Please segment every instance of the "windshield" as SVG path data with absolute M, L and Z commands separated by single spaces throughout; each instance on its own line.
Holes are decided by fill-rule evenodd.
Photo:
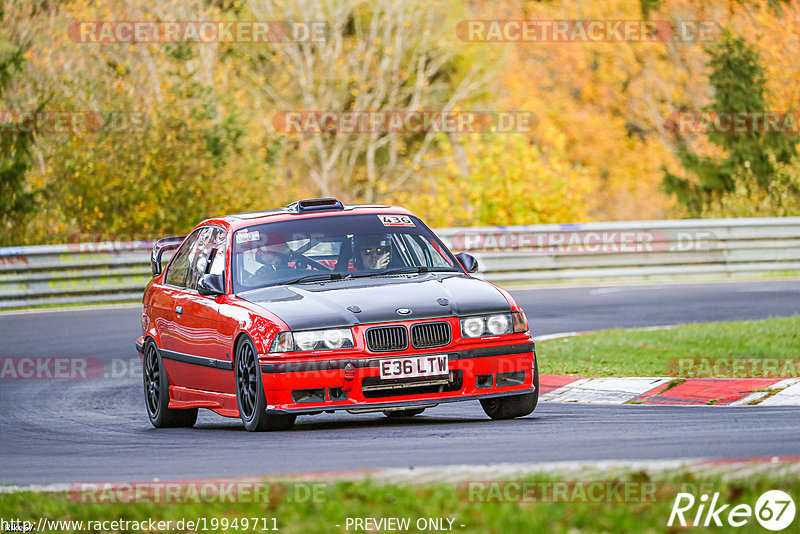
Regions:
M 238 230 L 233 237 L 232 271 L 233 289 L 235 293 L 273 285 L 330 279 L 421 272 L 462 272 L 453 256 L 418 218 L 403 215 L 349 214 L 261 224 Z

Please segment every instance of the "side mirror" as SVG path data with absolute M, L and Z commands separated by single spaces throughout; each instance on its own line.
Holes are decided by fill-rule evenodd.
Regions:
M 468 273 L 473 273 L 478 270 L 479 266 L 477 259 L 473 256 L 465 252 L 462 252 L 455 255 L 464 268 Z
M 169 237 L 160 239 L 154 243 L 150 259 L 152 276 L 157 276 L 163 271 L 162 264 L 162 256 L 164 252 L 176 250 L 187 236 L 177 236 L 175 237 Z
M 223 275 L 206 274 L 199 279 L 197 286 L 198 293 L 203 296 L 217 296 L 225 294 L 224 287 Z

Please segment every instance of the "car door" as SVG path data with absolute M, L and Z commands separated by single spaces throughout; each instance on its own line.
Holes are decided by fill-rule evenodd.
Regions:
M 162 351 L 170 382 L 174 384 L 171 361 L 168 353 L 176 350 L 175 333 L 176 329 L 175 320 L 175 302 L 185 285 L 189 267 L 189 254 L 200 233 L 199 228 L 186 238 L 174 255 L 168 265 L 161 284 L 153 294 L 152 307 L 152 315 L 160 338 Z
M 198 229 L 198 235 L 189 248 L 185 258 L 180 259 L 179 268 L 185 269 L 185 276 L 182 281 L 178 272 L 172 280 L 167 274 L 168 281 L 174 284 L 174 296 L 172 330 L 164 345 L 172 364 L 168 369 L 173 385 L 208 391 L 226 391 L 230 389 L 230 373 L 232 369 L 229 340 L 223 333 L 223 325 L 220 320 L 218 297 L 200 295 L 197 291 L 197 284 L 202 276 L 213 271 L 224 274 L 226 257 L 226 231 L 220 227 L 209 226 Z

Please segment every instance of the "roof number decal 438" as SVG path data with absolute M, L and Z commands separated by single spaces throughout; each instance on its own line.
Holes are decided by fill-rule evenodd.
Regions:
M 409 216 L 401 215 L 378 215 L 379 218 L 384 226 L 393 226 L 414 227 L 415 225 L 411 218 Z

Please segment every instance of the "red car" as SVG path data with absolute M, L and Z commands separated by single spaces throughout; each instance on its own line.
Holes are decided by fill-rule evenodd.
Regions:
M 479 400 L 489 418 L 504 419 L 529 415 L 538 401 L 538 372 L 533 343 L 525 315 L 506 291 L 469 275 L 477 270 L 477 260 L 466 253 L 454 255 L 420 219 L 401 207 L 345 205 L 333 198 L 298 201 L 285 208 L 209 219 L 198 225 L 188 236 L 162 239 L 155 244 L 151 260 L 154 277 L 145 289 L 142 312 L 142 336 L 135 342 L 142 359 L 147 414 L 155 427 L 193 426 L 200 407 L 227 417 L 240 417 L 248 431 L 289 429 L 297 416 L 344 410 L 354 413 L 381 411 L 391 417 L 408 417 L 445 402 Z M 177 249 L 162 273 L 162 253 Z

